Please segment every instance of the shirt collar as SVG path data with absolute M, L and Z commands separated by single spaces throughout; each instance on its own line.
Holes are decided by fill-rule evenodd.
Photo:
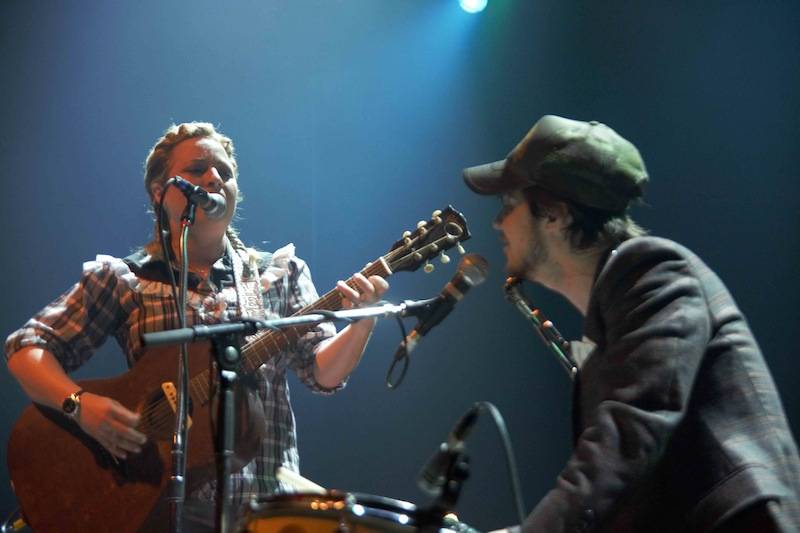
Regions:
M 150 254 L 142 249 L 123 259 L 138 278 L 170 284 L 168 264 L 164 259 L 162 254 Z M 212 266 L 208 279 L 219 287 L 227 281 L 233 282 L 233 267 L 231 258 L 226 251 Z M 188 277 L 190 289 L 196 289 L 203 280 L 191 272 Z M 172 267 L 176 280 L 179 275 L 179 267 L 173 263 Z

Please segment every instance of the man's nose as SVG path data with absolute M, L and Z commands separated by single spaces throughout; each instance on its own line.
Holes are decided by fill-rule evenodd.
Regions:
M 494 229 L 499 231 L 502 229 L 501 226 L 502 222 L 505 218 L 504 214 L 505 215 L 503 211 L 501 211 L 495 216 L 493 220 L 492 225 Z

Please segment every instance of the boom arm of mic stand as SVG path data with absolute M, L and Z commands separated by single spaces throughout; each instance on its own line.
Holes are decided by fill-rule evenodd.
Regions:
M 260 329 L 278 329 L 303 325 L 312 325 L 328 321 L 342 321 L 347 323 L 367 318 L 377 318 L 395 316 L 416 316 L 427 311 L 438 298 L 431 298 L 423 300 L 407 300 L 400 304 L 385 304 L 374 306 L 338 311 L 325 311 L 270 320 L 245 319 L 241 321 L 210 325 L 197 325 L 189 327 L 143 334 L 142 339 L 144 345 L 149 346 L 177 344 L 197 341 L 203 339 L 238 333 L 249 335 Z

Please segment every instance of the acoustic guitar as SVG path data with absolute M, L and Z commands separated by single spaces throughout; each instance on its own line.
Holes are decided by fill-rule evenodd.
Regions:
M 114 378 L 80 381 L 79 385 L 86 391 L 114 398 L 126 407 L 141 414 L 141 421 L 137 429 L 147 435 L 148 441 L 140 454 L 130 454 L 126 460 L 118 460 L 59 411 L 36 404 L 27 407 L 12 429 L 7 454 L 9 472 L 24 520 L 36 532 L 159 531 L 168 528 L 168 507 L 165 496 L 170 474 L 172 433 L 174 425 L 175 385 L 178 351 L 174 346 L 149 350 L 128 372 Z M 187 494 L 215 477 L 215 389 L 210 343 L 192 343 L 189 352 L 189 387 L 191 424 L 188 431 Z M 398 271 L 414 271 L 445 250 L 458 245 L 470 237 L 464 216 L 449 206 L 443 211 L 436 211 L 428 222 L 420 222 L 414 232 L 405 232 L 386 254 L 369 263 L 361 272 L 364 276 L 378 275 L 385 278 Z M 266 421 L 252 387 L 241 386 L 237 389 L 236 430 L 237 436 L 235 469 L 241 468 L 255 457 Z M 239 373 L 244 383 L 265 362 L 297 341 L 312 326 L 303 326 L 279 331 L 263 331 L 251 337 L 243 346 Z M 334 289 L 295 314 L 299 315 L 321 310 L 339 310 L 343 304 L 340 293 Z M 355 288 L 352 277 L 346 283 Z

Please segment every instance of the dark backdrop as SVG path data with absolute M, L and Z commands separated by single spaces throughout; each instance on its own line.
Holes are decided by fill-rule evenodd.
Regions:
M 140 169 L 149 147 L 171 121 L 204 120 L 214 122 L 236 141 L 244 196 L 239 225 L 244 240 L 270 250 L 291 241 L 310 264 L 321 293 L 386 250 L 392 242 L 435 209 L 451 203 L 466 214 L 474 236 L 467 249 L 484 254 L 492 266 L 491 276 L 415 352 L 404 386 L 389 392 L 382 381 L 400 335 L 393 321 L 380 322 L 363 361 L 345 391 L 331 398 L 314 396 L 295 382 L 292 393 L 298 420 L 303 473 L 322 485 L 427 503 L 415 485 L 415 474 L 456 420 L 476 400 L 492 400 L 504 415 L 518 455 L 526 505 L 531 508 L 552 484 L 569 453 L 569 381 L 520 316 L 502 299 L 503 259 L 491 223 L 497 207 L 494 200 L 471 195 L 461 183 L 461 168 L 503 157 L 542 113 L 605 121 L 639 146 L 652 176 L 648 204 L 634 213 L 654 233 L 678 240 L 698 252 L 728 284 L 751 323 L 774 374 L 795 432 L 800 424 L 796 336 L 798 298 L 798 159 L 800 67 L 800 6 L 795 2 L 594 2 L 494 0 L 482 15 L 466 15 L 453 0 L 309 0 L 82 2 L 6 0 L 0 4 L 1 111 L 0 164 L 3 178 L 0 330 L 4 336 L 77 280 L 82 262 L 102 253 L 122 256 L 149 238 L 150 227 Z M 462 519 L 479 528 L 499 527 L 515 520 L 497 435 L 488 417 L 481 419 L 468 445 L 474 470 L 459 504 Z M 433 296 L 452 274 L 454 262 L 431 273 L 397 274 L 388 296 L 395 301 Z M 28 400 L 7 372 L 1 372 L 0 441 L 5 442 L 12 423 Z M 539 289 L 530 294 L 569 338 L 580 334 L 579 316 L 560 299 Z M 105 376 L 123 370 L 122 359 L 110 342 L 78 375 Z M 0 484 L 0 511 L 10 511 L 15 505 L 9 485 Z

